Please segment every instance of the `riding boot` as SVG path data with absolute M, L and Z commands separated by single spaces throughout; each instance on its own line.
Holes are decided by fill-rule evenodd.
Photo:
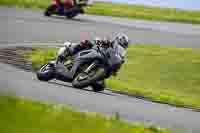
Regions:
M 73 80 L 73 75 L 71 71 L 64 66 L 64 64 L 57 64 L 56 67 L 56 78 L 63 81 L 70 82 Z

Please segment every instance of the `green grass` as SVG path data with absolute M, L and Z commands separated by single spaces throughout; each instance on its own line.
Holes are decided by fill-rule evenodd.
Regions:
M 78 112 L 71 108 L 61 105 L 45 104 L 28 100 L 16 98 L 6 97 L 0 97 L 0 132 L 3 133 L 95 133 L 136 133 L 169 133 L 169 131 L 160 128 L 155 126 L 145 127 L 141 124 L 130 124 L 122 121 L 117 117 L 107 118 L 99 114 L 95 113 L 82 113 Z
M 117 77 L 112 77 L 106 81 L 107 86 L 112 90 L 127 93 L 130 95 L 143 97 L 148 99 L 154 101 L 185 107 L 196 109 L 200 110 L 200 49 L 195 49 L 197 50 L 186 48 L 167 48 L 156 45 L 131 45 L 128 50 L 127 57 L 127 62 L 123 66 L 119 72 Z M 55 54 L 55 50 L 49 49 L 40 49 L 29 53 L 25 56 L 32 61 L 35 67 L 38 67 L 49 59 Z
M 108 16 L 123 17 L 137 19 L 141 19 L 157 21 L 163 21 L 180 22 L 198 24 L 200 23 L 200 11 L 187 11 L 175 9 L 167 8 L 149 7 L 143 6 L 139 6 L 123 4 L 116 4 L 100 2 L 95 2 L 95 4 L 91 7 L 85 9 L 86 13 L 90 14 L 103 15 Z M 42 9 L 42 10 L 46 9 L 49 4 L 50 4 L 51 0 L 0 0 L 0 5 L 13 6 L 27 8 Z
M 51 0 L 0 0 L 0 5 L 12 6 L 19 7 L 27 8 L 40 9 L 44 9 L 42 10 L 46 9 L 51 2 Z
M 150 7 L 143 6 L 139 6 L 123 4 L 100 3 L 96 3 L 95 5 L 90 8 L 86 9 L 86 13 L 90 14 L 103 15 L 108 16 L 123 17 L 136 19 L 140 19 L 156 21 L 162 21 L 179 22 L 188 23 L 199 24 L 200 22 L 200 11 L 187 11 L 169 8 Z
M 56 57 L 57 49 L 53 48 L 47 48 L 49 49 L 42 48 L 38 48 L 40 49 L 34 49 L 31 51 L 23 53 L 25 57 L 26 58 L 32 62 L 32 65 L 34 69 L 37 69 L 41 67 L 41 65 L 46 64 L 49 60 L 53 60 Z

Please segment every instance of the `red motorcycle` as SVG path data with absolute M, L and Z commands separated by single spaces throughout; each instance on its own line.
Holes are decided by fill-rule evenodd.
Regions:
M 49 16 L 53 15 L 64 16 L 68 18 L 72 18 L 78 15 L 79 14 L 83 14 L 84 12 L 83 7 L 90 6 L 94 3 L 89 0 L 66 0 L 63 2 L 62 2 L 59 0 L 53 0 L 51 5 L 48 7 L 44 13 L 45 16 Z

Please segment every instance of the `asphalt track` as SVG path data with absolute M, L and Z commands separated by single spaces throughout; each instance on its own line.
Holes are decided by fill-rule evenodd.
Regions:
M 46 18 L 41 15 L 41 12 L 24 10 L 20 9 L 0 7 L 0 47 L 12 46 L 20 44 L 27 46 L 34 45 L 27 42 L 51 42 L 51 44 L 62 42 L 68 40 L 75 42 L 85 38 L 91 38 L 95 36 L 109 36 L 112 34 L 119 32 L 124 32 L 128 34 L 132 42 L 143 43 L 150 43 L 163 44 L 163 46 L 167 46 L 188 47 L 197 48 L 199 47 L 198 42 L 200 42 L 199 33 L 200 35 L 199 27 L 185 24 L 157 23 L 138 21 L 123 20 L 115 18 L 101 17 L 87 15 L 78 17 L 73 20 L 66 20 L 59 18 Z M 114 93 L 107 91 L 100 93 L 95 93 L 89 90 L 80 90 L 72 88 L 69 84 L 56 81 L 52 81 L 48 83 L 38 81 L 32 72 L 27 72 L 8 65 L 0 63 L 0 95 L 11 95 L 18 96 L 54 103 L 68 104 L 82 111 L 97 112 L 103 113 L 107 115 L 111 115 L 116 112 L 119 113 L 122 119 L 130 121 L 142 122 L 146 124 L 153 124 L 172 129 L 176 132 L 184 133 L 200 133 L 200 129 L 199 125 L 200 121 L 200 113 L 188 109 L 178 108 L 167 105 L 156 103 L 154 103 L 131 97 Z M 174 30 L 175 27 L 181 30 Z M 165 28 L 166 24 L 169 28 Z
M 135 21 L 125 19 L 121 19 L 106 17 L 100 17 L 89 15 L 80 16 L 73 20 L 67 20 L 63 18 L 53 17 L 55 18 L 49 18 L 43 17 L 43 12 L 38 12 L 19 9 L 11 8 L 0 7 L 0 43 L 9 43 L 36 42 L 63 42 L 69 40 L 75 42 L 80 41 L 80 39 L 84 39 L 88 38 L 91 39 L 97 36 L 105 36 L 109 37 L 119 32 L 123 32 L 127 34 L 132 42 L 134 43 L 157 44 L 161 44 L 165 46 L 190 47 L 196 48 L 200 46 L 199 44 L 200 40 L 200 26 L 195 26 L 188 24 L 183 24 L 161 23 L 158 22 L 156 23 L 140 21 L 139 20 Z

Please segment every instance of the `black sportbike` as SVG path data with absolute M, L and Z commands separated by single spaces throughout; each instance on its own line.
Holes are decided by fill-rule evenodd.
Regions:
M 37 71 L 37 75 L 38 79 L 44 81 L 48 81 L 54 79 L 55 79 L 67 82 L 72 82 L 72 86 L 76 88 L 82 88 L 86 87 L 91 86 L 95 92 L 103 91 L 105 86 L 104 83 L 104 79 L 108 78 L 112 75 L 116 74 L 116 73 L 124 62 L 125 49 L 119 45 L 116 44 L 109 48 L 104 48 L 97 46 L 93 46 L 93 48 L 88 50 L 84 50 L 75 55 L 71 57 L 67 56 L 64 60 L 63 57 L 67 55 L 62 55 L 67 52 L 68 47 L 63 47 L 59 49 L 57 58 L 56 59 L 44 65 Z

